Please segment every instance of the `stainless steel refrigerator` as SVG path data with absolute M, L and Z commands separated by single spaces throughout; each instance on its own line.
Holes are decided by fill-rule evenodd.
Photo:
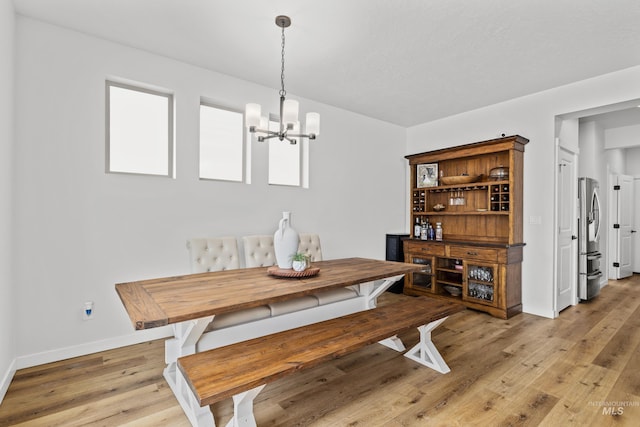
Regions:
M 578 297 L 582 300 L 588 300 L 598 295 L 600 288 L 600 280 L 602 276 L 600 269 L 600 260 L 602 256 L 599 250 L 600 230 L 600 204 L 598 190 L 598 182 L 594 179 L 585 177 L 581 177 L 578 181 L 579 212 L 578 225 Z

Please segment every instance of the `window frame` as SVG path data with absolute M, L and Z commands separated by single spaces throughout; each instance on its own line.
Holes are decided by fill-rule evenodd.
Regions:
M 245 122 L 245 114 L 243 110 L 221 105 L 203 98 L 201 98 L 198 110 L 198 179 L 205 181 L 214 181 L 236 183 L 249 183 L 248 170 L 248 162 L 250 145 L 247 144 L 248 133 L 244 124 Z M 201 177 L 201 127 L 201 109 L 203 106 L 207 107 L 240 114 L 241 118 L 240 128 L 242 133 L 240 142 L 242 154 L 241 157 L 241 171 L 239 180 L 218 178 Z
M 114 174 L 120 174 L 146 176 L 151 176 L 175 178 L 175 125 L 174 121 L 175 113 L 175 98 L 172 92 L 149 88 L 141 85 L 120 82 L 113 80 L 105 79 L 105 173 Z M 167 161 L 167 174 L 162 174 L 111 170 L 111 137 L 110 133 L 111 121 L 111 97 L 110 88 L 115 87 L 144 93 L 167 98 L 167 148 L 168 152 Z

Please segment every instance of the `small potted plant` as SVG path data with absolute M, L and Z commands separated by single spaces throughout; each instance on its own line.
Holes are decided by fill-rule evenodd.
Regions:
M 291 256 L 292 262 L 292 268 L 296 271 L 304 271 L 308 266 L 310 262 L 309 256 L 303 253 L 298 252 Z

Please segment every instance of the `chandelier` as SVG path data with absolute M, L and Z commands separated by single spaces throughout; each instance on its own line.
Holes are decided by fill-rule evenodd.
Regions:
M 306 114 L 306 134 L 300 133 L 300 124 L 298 120 L 298 113 L 299 105 L 298 101 L 286 99 L 286 92 L 284 83 L 285 55 L 285 40 L 284 29 L 291 25 L 291 20 L 288 16 L 280 15 L 275 18 L 276 25 L 282 29 L 281 41 L 281 88 L 279 92 L 280 98 L 280 104 L 279 127 L 277 131 L 269 130 L 267 117 L 261 117 L 261 108 L 260 104 L 250 103 L 246 105 L 245 116 L 245 122 L 250 132 L 258 134 L 258 141 L 263 141 L 273 138 L 277 138 L 281 141 L 286 140 L 291 144 L 297 144 L 297 138 L 307 138 L 313 141 L 319 134 L 320 117 L 318 113 L 310 112 Z

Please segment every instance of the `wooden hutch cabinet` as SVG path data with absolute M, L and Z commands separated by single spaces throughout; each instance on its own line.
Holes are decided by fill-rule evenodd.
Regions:
M 516 135 L 407 156 L 411 171 L 410 205 L 411 213 L 411 237 L 403 241 L 405 261 L 423 265 L 424 269 L 406 276 L 404 293 L 410 295 L 424 295 L 451 300 L 458 300 L 470 308 L 485 311 L 494 316 L 506 319 L 522 311 L 521 294 L 521 264 L 523 256 L 523 210 L 522 205 L 524 148 L 529 139 Z M 442 240 L 424 240 L 413 230 L 416 224 L 429 223 L 434 229 L 439 222 L 442 229 Z M 496 173 L 499 167 L 509 168 Z

